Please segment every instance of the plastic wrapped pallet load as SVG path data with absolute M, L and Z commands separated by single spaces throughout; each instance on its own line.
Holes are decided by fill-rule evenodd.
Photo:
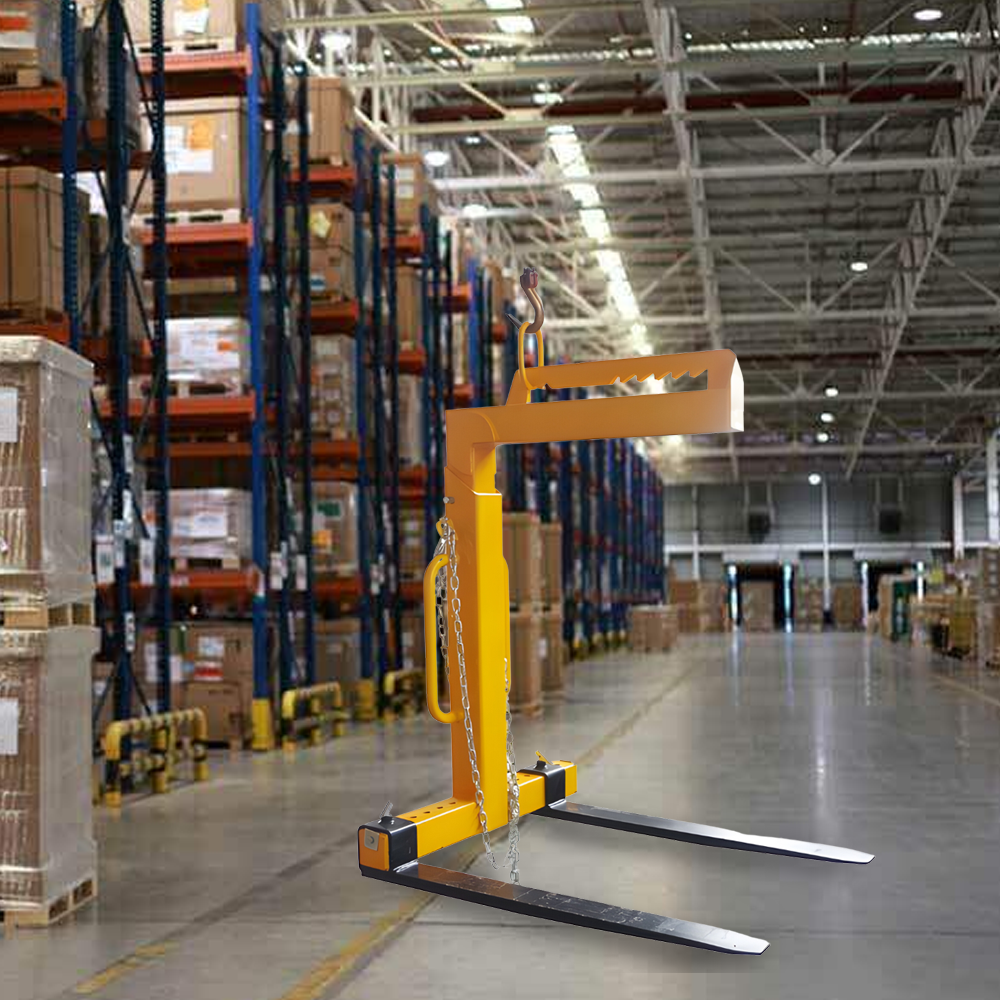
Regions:
M 178 387 L 181 395 L 211 390 L 231 395 L 239 394 L 249 380 L 249 329 L 245 319 L 233 317 L 169 319 L 167 323 L 168 349 L 168 366 L 170 382 Z
M 0 907 L 8 923 L 29 922 L 47 923 L 94 896 L 96 889 L 96 849 L 92 831 L 91 768 L 91 659 L 98 649 L 98 630 L 77 625 L 41 630 L 0 629 L 0 803 Z
M 541 616 L 537 612 L 524 609 L 510 612 L 511 634 L 510 641 L 511 661 L 509 665 L 510 692 L 509 697 L 512 712 L 530 716 L 538 715 L 541 711 L 542 676 L 541 647 L 543 637 Z
M 224 568 L 238 568 L 250 561 L 251 531 L 251 498 L 249 492 L 230 488 L 209 489 L 172 489 L 169 495 L 169 510 L 171 522 L 171 556 L 176 561 L 199 561 L 220 565 Z M 144 522 L 155 533 L 157 493 L 150 491 L 144 495 Z
M 39 85 L 42 81 L 57 82 L 61 80 L 61 5 L 59 0 L 5 0 L 0 19 L 0 53 L 4 75 L 8 75 L 7 85 L 30 87 Z M 32 70 L 37 76 L 32 79 Z
M 91 495 L 90 389 L 92 382 L 92 365 L 72 351 L 39 337 L 0 337 L 0 592 L 4 605 L 50 606 L 92 600 L 91 545 Z
M 332 481 L 321 481 L 314 484 L 313 507 L 313 547 L 317 570 L 343 576 L 352 576 L 358 572 L 359 562 L 357 539 L 357 487 L 351 483 Z

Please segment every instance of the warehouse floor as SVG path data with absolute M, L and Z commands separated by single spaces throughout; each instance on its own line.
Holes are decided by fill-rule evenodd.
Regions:
M 324 997 L 599 997 L 756 998 L 995 998 L 1000 992 L 997 862 L 1000 835 L 1000 692 L 982 689 L 954 664 L 859 635 L 688 637 L 667 657 L 610 656 L 573 667 L 567 703 L 541 721 L 518 724 L 516 746 L 523 767 L 535 751 L 580 760 L 583 801 L 757 832 L 834 843 L 876 853 L 869 867 L 843 866 L 708 849 L 531 818 L 522 827 L 522 876 L 524 883 L 739 930 L 772 941 L 760 959 L 720 955 L 531 920 L 364 880 L 356 867 L 356 828 L 392 798 L 397 813 L 448 793 L 446 730 L 424 718 L 357 733 L 289 759 L 280 754 L 216 761 L 211 783 L 128 804 L 119 818 L 100 810 L 101 896 L 97 906 L 51 932 L 19 932 L 0 941 L 0 995 L 7 999 L 93 996 L 110 1000 L 319 1000 Z M 460 866 L 478 844 L 469 842 L 440 860 Z M 478 856 L 473 870 L 487 875 L 488 865 Z

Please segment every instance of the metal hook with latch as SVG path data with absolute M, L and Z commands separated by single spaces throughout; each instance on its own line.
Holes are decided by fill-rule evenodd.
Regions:
M 530 390 L 532 387 L 528 377 L 524 362 L 524 339 L 526 334 L 536 335 L 537 353 L 537 367 L 544 365 L 544 348 L 541 330 L 544 320 L 544 310 L 537 291 L 538 275 L 534 269 L 526 266 L 520 278 L 520 284 L 534 311 L 534 318 L 519 325 L 516 318 L 508 314 L 507 318 L 518 327 L 518 367 L 524 383 Z

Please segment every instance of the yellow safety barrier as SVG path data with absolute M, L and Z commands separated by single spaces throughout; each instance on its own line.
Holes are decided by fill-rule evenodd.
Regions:
M 330 737 L 343 736 L 345 722 L 351 717 L 344 709 L 342 688 L 338 682 L 330 682 L 286 691 L 282 698 L 281 712 L 282 726 L 282 747 L 286 750 L 295 750 L 300 736 L 304 733 L 310 746 L 322 742 L 324 726 L 330 724 Z M 306 715 L 300 715 L 299 711 L 302 706 L 306 706 Z
M 400 716 L 413 716 L 423 707 L 425 690 L 425 676 L 423 671 L 416 669 L 404 669 L 386 673 L 383 682 L 384 718 L 388 720 Z M 436 673 L 434 679 L 434 705 L 437 706 Z
M 192 760 L 194 781 L 200 782 L 208 780 L 207 745 L 207 721 L 204 711 L 198 708 L 155 714 L 113 722 L 107 729 L 102 742 L 105 756 L 105 777 L 104 804 L 114 807 L 122 805 L 122 779 L 144 773 L 149 776 L 152 791 L 158 795 L 167 792 L 178 764 L 188 758 Z M 147 750 L 134 749 L 129 746 L 124 760 L 125 739 L 134 736 L 149 736 Z M 185 727 L 191 731 L 188 743 L 178 742 L 179 731 Z

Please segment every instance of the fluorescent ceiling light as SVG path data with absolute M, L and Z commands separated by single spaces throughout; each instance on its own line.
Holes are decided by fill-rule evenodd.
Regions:
M 350 33 L 343 31 L 331 31 L 324 34 L 321 39 L 323 46 L 331 50 L 336 54 L 342 54 L 348 51 L 351 47 L 353 43 L 353 38 Z
M 524 16 L 505 16 L 497 18 L 496 24 L 500 31 L 506 34 L 516 35 L 519 34 L 533 34 L 535 29 L 534 23 L 530 17 Z
M 482 144 L 482 138 L 478 135 L 470 135 L 465 137 L 464 142 L 465 145 L 473 146 Z
M 636 322 L 631 326 L 630 331 L 633 337 L 643 337 L 647 334 L 647 329 L 646 325 L 640 322 Z
M 471 219 L 480 218 L 484 216 L 488 210 L 487 206 L 481 203 L 472 203 L 465 205 L 462 209 L 462 213 L 464 217 Z
M 914 12 L 914 19 L 921 22 L 933 22 L 941 19 L 943 15 L 943 11 L 937 8 L 929 7 L 920 9 Z
M 825 431 L 818 431 L 815 437 L 816 442 L 822 444 L 828 443 L 830 439 L 830 434 Z
M 545 91 L 546 92 L 537 92 L 532 95 L 532 100 L 534 104 L 542 106 L 553 105 L 561 102 L 562 98 L 558 93 Z
M 606 213 L 603 208 L 586 208 L 580 212 L 580 222 L 588 238 L 602 243 L 608 241 L 611 235 Z
M 434 169 L 443 167 L 451 160 L 451 154 L 445 150 L 430 150 L 424 155 L 424 160 L 428 167 Z
M 809 474 L 808 481 L 811 486 L 817 486 L 821 484 L 822 480 L 822 476 L 818 473 L 813 473 Z
M 585 209 L 589 209 L 598 207 L 601 201 L 599 193 L 596 187 L 592 184 L 568 184 L 567 189 L 578 205 Z
M 825 388 L 825 395 L 829 398 L 836 398 L 839 394 L 839 390 L 836 386 L 830 385 Z
M 851 261 L 849 267 L 851 271 L 857 274 L 861 274 L 867 272 L 869 268 L 869 264 L 865 261 L 859 259 Z
M 820 421 L 825 424 L 832 424 L 835 420 L 834 414 L 828 411 L 827 411 L 820 414 Z

